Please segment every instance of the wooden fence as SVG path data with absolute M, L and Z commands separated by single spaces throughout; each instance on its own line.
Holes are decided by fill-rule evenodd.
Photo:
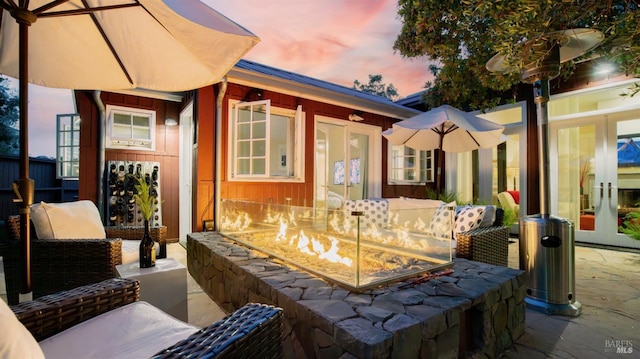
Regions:
M 50 202 L 65 202 L 77 200 L 78 196 L 78 180 L 60 179 L 56 178 L 56 163 L 55 159 L 41 158 L 30 158 L 29 175 L 35 182 L 35 189 L 34 204 L 41 201 Z M 16 198 L 12 187 L 12 183 L 19 178 L 19 157 L 4 156 L 0 155 L 0 221 L 4 221 L 9 215 L 18 214 L 18 205 L 12 201 Z

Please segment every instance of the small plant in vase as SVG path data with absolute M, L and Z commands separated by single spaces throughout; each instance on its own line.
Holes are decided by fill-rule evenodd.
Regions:
M 144 220 L 144 233 L 140 245 L 139 254 L 140 268 L 146 268 L 155 266 L 156 256 L 155 243 L 150 234 L 150 221 L 156 205 L 156 196 L 151 194 L 151 187 L 143 177 L 134 177 L 137 183 L 135 185 L 136 192 L 134 196 L 135 201 Z

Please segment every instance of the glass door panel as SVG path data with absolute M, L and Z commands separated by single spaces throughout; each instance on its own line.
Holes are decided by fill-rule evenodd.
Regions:
M 559 129 L 557 133 L 557 196 L 556 200 L 558 216 L 569 219 L 574 222 L 577 231 L 596 231 L 596 204 L 599 208 L 599 195 L 595 180 L 596 176 L 594 163 L 596 156 L 595 149 L 596 138 L 595 140 L 596 128 L 595 124 Z
M 368 186 L 366 185 L 368 181 L 368 170 L 367 166 L 368 162 L 369 146 L 369 138 L 367 135 L 356 133 L 350 133 L 349 143 L 346 163 L 349 163 L 348 176 L 348 195 L 349 199 L 354 200 L 368 198 Z
M 611 211 L 615 214 L 614 218 L 617 230 L 612 236 L 614 245 L 629 247 L 640 248 L 640 242 L 624 234 L 622 229 L 633 227 L 640 221 L 636 216 L 640 217 L 640 119 L 631 119 L 617 118 L 622 116 L 612 116 L 610 128 L 615 126 L 615 131 L 611 131 L 609 150 L 614 158 L 610 161 L 616 166 L 610 170 L 616 175 L 606 189 L 609 198 Z
M 493 173 L 492 190 L 494 199 L 494 203 L 497 203 L 496 197 L 497 193 L 509 190 L 520 191 L 520 146 L 519 133 L 509 135 L 506 141 L 500 144 L 493 149 Z
M 380 186 L 375 184 L 377 178 L 381 178 L 380 165 L 375 164 L 381 160 L 371 157 L 379 151 L 379 144 L 373 139 L 381 137 L 379 128 L 375 126 L 349 123 L 343 124 L 343 121 L 328 119 L 316 122 L 315 163 L 315 195 L 316 209 L 339 209 L 343 207 L 346 200 L 358 200 L 380 195 Z
M 316 209 L 335 209 L 342 208 L 346 197 L 345 170 L 345 145 L 346 131 L 344 126 L 321 122 L 318 122 L 316 128 L 315 176 Z
M 634 248 L 640 248 L 640 241 L 634 240 L 622 232 L 620 227 L 625 225 L 625 216 L 632 212 L 640 212 L 640 142 L 640 119 L 635 119 L 627 112 L 572 121 L 552 122 L 551 131 L 551 146 L 552 214 L 572 220 L 575 225 L 575 241 L 580 242 Z

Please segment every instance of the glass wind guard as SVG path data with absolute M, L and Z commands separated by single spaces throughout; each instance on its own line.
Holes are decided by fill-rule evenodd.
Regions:
M 343 209 L 317 211 L 313 208 L 281 205 L 223 199 L 221 207 L 221 218 L 220 231 L 223 235 L 351 290 L 363 290 L 387 283 L 401 280 L 439 269 L 452 266 L 451 223 L 445 224 L 446 230 L 434 235 L 428 228 L 435 209 L 412 209 L 388 211 L 371 207 L 368 211 L 351 210 L 348 203 Z M 454 218 L 452 207 L 449 218 Z

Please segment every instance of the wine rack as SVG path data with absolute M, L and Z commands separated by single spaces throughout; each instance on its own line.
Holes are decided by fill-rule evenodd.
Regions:
M 150 186 L 152 195 L 156 195 L 156 203 L 152 217 L 150 221 L 150 226 L 155 227 L 162 226 L 162 218 L 160 182 L 160 166 L 158 162 L 129 161 L 108 161 L 106 170 L 107 188 L 105 192 L 107 201 L 107 220 L 108 226 L 142 226 L 144 220 L 135 202 L 134 195 L 136 191 L 137 178 L 144 178 Z

